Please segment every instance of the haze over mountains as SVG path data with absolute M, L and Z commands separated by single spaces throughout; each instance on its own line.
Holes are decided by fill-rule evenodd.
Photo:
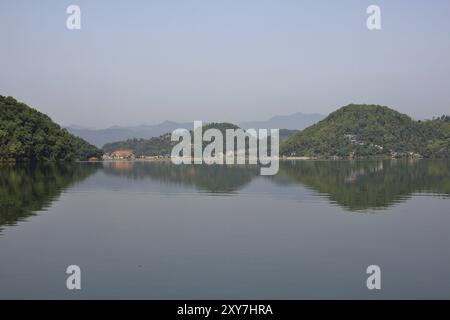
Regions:
M 171 132 L 176 129 L 181 128 L 192 129 L 193 122 L 181 122 L 165 121 L 155 125 L 144 125 L 128 127 L 115 126 L 104 129 L 85 128 L 73 125 L 66 128 L 69 132 L 78 136 L 84 139 L 97 147 L 101 147 L 107 143 L 121 141 L 134 138 L 141 139 L 148 139 L 152 137 L 157 137 L 165 133 Z M 274 128 L 296 130 L 301 130 L 325 118 L 325 116 L 320 114 L 312 114 L 296 113 L 291 115 L 278 115 L 264 121 L 254 121 L 238 123 L 239 126 L 245 129 L 251 128 L 260 129 L 269 129 Z
M 155 125 L 144 125 L 129 127 L 114 126 L 109 128 L 103 129 L 82 128 L 75 126 L 70 126 L 66 128 L 69 132 L 82 138 L 96 146 L 101 147 L 107 143 L 115 142 L 135 138 L 142 138 L 146 139 L 159 136 L 165 133 L 170 132 L 178 128 L 188 128 L 192 127 L 192 123 L 180 123 L 169 121 L 165 121 Z
M 288 115 L 277 115 L 265 121 L 255 121 L 245 122 L 239 123 L 239 126 L 246 129 L 252 128 L 259 129 L 278 129 L 301 130 L 325 118 L 327 116 L 320 114 L 315 113 L 313 114 L 307 114 L 299 112 L 294 114 Z

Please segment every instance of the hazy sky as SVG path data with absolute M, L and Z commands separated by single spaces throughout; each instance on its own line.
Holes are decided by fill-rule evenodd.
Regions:
M 177 121 L 210 120 L 234 121 L 261 120 L 275 115 L 299 112 L 326 114 L 348 103 L 373 103 L 387 105 L 416 118 L 426 118 L 450 112 L 450 1 L 376 0 L 310 0 L 178 0 L 141 1 L 61 0 L 0 0 L 0 94 L 13 96 L 49 115 L 62 125 L 74 124 L 95 127 L 122 125 L 152 124 L 168 119 Z M 382 15 L 382 31 L 369 31 L 366 27 L 366 10 L 369 4 L 379 4 Z M 81 30 L 71 31 L 66 28 L 66 9 L 71 3 L 81 6 Z

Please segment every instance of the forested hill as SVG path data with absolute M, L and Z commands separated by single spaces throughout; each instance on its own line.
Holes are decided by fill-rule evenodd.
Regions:
M 105 144 L 102 149 L 106 153 L 110 153 L 116 150 L 123 149 L 132 150 L 136 156 L 156 156 L 158 155 L 167 156 L 171 154 L 172 148 L 179 142 L 171 142 L 171 133 L 167 133 L 158 137 L 154 137 L 149 139 L 131 139 Z M 226 129 L 238 129 L 239 127 L 230 123 L 210 123 L 202 126 L 204 127 L 202 129 L 204 133 L 206 130 L 214 128 L 220 130 L 224 138 L 225 138 Z M 191 136 L 193 136 L 192 129 L 191 132 Z
M 91 145 L 82 139 L 71 134 L 54 122 L 46 115 L 18 101 L 11 97 L 5 97 L 0 95 L 0 161 L 60 161 L 85 160 L 91 157 L 101 157 L 102 151 Z
M 387 107 L 375 105 L 348 105 L 332 113 L 325 119 L 309 127 L 289 138 L 281 147 L 280 153 L 285 156 L 342 157 L 353 156 L 357 157 L 378 156 L 404 156 L 411 155 L 436 158 L 450 158 L 450 119 L 447 115 L 436 119 L 424 121 L 414 121 L 408 116 Z

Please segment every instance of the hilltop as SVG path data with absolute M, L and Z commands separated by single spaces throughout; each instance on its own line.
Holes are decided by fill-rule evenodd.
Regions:
M 171 142 L 171 133 L 166 133 L 157 137 L 153 137 L 149 139 L 131 139 L 105 144 L 102 149 L 106 153 L 111 153 L 117 150 L 122 150 L 127 149 L 132 150 L 136 156 L 170 156 L 173 146 L 179 142 Z M 203 131 L 213 128 L 220 130 L 225 138 L 225 133 L 226 129 L 238 129 L 239 127 L 230 123 L 211 123 L 209 124 L 203 125 Z
M 281 147 L 280 154 L 286 156 L 335 157 L 403 156 L 432 157 L 446 158 L 450 156 L 450 123 L 448 115 L 436 119 L 424 121 L 416 121 L 407 116 L 385 106 L 373 105 L 353 105 L 343 107 L 332 113 L 323 120 L 290 137 Z
M 91 157 L 100 157 L 102 152 L 94 146 L 88 143 L 82 139 L 71 134 L 54 122 L 46 115 L 18 101 L 11 97 L 5 97 L 0 95 L 0 161 L 60 161 L 85 160 Z

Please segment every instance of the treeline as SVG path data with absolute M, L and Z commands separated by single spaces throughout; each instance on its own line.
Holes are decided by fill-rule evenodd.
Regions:
M 172 148 L 175 143 L 171 142 L 170 135 L 163 135 L 159 137 L 155 137 L 148 139 L 128 139 L 128 140 L 110 143 L 105 144 L 102 149 L 106 153 L 111 153 L 117 150 L 132 150 L 136 156 L 155 156 L 159 155 L 166 156 L 170 155 Z

